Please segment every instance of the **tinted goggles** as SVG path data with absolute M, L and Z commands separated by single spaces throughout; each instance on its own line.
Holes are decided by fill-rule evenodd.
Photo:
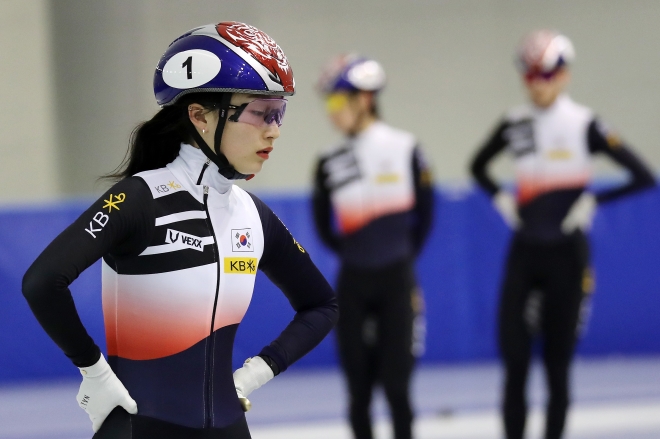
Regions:
M 558 68 L 547 72 L 537 69 L 531 69 L 524 73 L 524 78 L 526 82 L 532 82 L 538 80 L 549 81 L 553 79 L 560 69 Z
M 257 99 L 239 106 L 229 105 L 228 109 L 234 109 L 235 113 L 228 117 L 228 120 L 234 122 L 244 122 L 259 127 L 267 126 L 275 122 L 278 127 L 282 125 L 282 121 L 285 113 L 287 100 L 282 98 L 266 98 L 262 99 Z
M 329 113 L 333 113 L 337 112 L 341 110 L 348 104 L 349 100 L 348 96 L 344 93 L 334 93 L 326 96 L 326 111 Z

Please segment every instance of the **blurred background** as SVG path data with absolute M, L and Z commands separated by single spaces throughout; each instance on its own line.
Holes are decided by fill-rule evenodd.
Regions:
M 483 195 L 468 178 L 468 161 L 508 107 L 525 101 L 522 86 L 513 64 L 514 49 L 525 32 L 542 27 L 560 30 L 573 40 L 577 53 L 570 93 L 575 100 L 595 109 L 657 171 L 660 166 L 660 3 L 656 0 L 578 0 L 574 1 L 506 0 L 385 0 L 281 1 L 69 0 L 0 0 L 0 383 L 0 439 L 90 437 L 86 418 L 73 401 L 77 371 L 39 328 L 20 293 L 21 276 L 43 248 L 107 187 L 96 178 L 113 170 L 123 159 L 131 130 L 158 110 L 151 87 L 155 65 L 170 42 L 190 27 L 221 21 L 243 21 L 264 30 L 280 44 L 293 68 L 297 86 L 272 157 L 258 177 L 240 185 L 260 195 L 283 220 L 328 277 L 334 279 L 337 261 L 321 246 L 312 227 L 309 194 L 315 157 L 339 138 L 329 124 L 315 86 L 322 65 L 334 54 L 356 51 L 379 60 L 390 80 L 380 99 L 384 121 L 417 134 L 432 165 L 436 181 L 437 212 L 433 234 L 418 264 L 419 277 L 427 299 L 427 335 L 418 390 L 415 397 L 423 419 L 433 423 L 419 437 L 499 437 L 496 410 L 499 390 L 495 322 L 499 282 L 509 232 Z M 592 316 L 579 349 L 582 371 L 576 375 L 578 407 L 585 407 L 569 437 L 626 438 L 660 438 L 660 269 L 660 193 L 655 189 L 599 209 L 592 235 L 596 286 Z M 280 331 L 293 314 L 283 296 L 261 275 L 251 307 L 237 335 L 235 362 L 254 354 Z M 262 398 L 280 401 L 291 387 L 340 389 L 332 336 L 291 370 L 290 375 Z M 255 411 L 254 424 L 262 427 L 287 421 L 286 437 L 296 437 L 292 429 L 319 421 L 330 437 L 342 437 L 343 398 L 342 394 L 292 418 Z M 100 296 L 100 268 L 97 264 L 82 275 L 71 288 L 83 321 L 99 344 L 104 344 Z M 57 405 L 58 428 L 21 424 L 19 413 L 40 401 L 46 413 Z M 646 413 L 600 431 L 584 419 L 614 419 L 606 412 L 587 412 L 604 400 L 615 401 L 612 413 Z M 626 177 L 606 162 L 597 162 L 595 186 L 605 186 Z M 511 182 L 511 162 L 499 160 L 494 175 Z M 462 419 L 469 425 L 486 425 L 481 431 L 446 426 Z M 265 429 L 254 433 L 255 438 L 284 437 Z M 458 383 L 477 389 L 469 402 Z M 327 437 L 304 429 L 301 437 Z M 428 382 L 438 399 L 428 400 Z M 471 423 L 462 413 L 483 417 Z M 542 406 L 542 382 L 536 402 Z

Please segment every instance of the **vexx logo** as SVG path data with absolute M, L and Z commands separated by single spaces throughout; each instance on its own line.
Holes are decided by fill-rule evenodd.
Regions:
M 200 251 L 204 252 L 204 243 L 202 238 L 174 230 L 168 228 L 166 235 L 165 242 L 169 244 L 177 244 L 183 247 L 189 248 Z

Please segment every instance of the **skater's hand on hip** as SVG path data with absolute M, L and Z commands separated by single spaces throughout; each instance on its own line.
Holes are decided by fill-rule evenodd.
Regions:
M 583 192 L 577 200 L 573 204 L 569 210 L 561 225 L 561 229 L 565 234 L 569 234 L 578 229 L 586 232 L 590 230 L 597 206 L 597 202 L 595 196 L 588 192 Z
M 246 360 L 243 366 L 234 372 L 233 377 L 237 394 L 244 411 L 248 411 L 252 406 L 247 397 L 252 392 L 271 380 L 274 376 L 273 370 L 261 357 L 255 356 Z
M 77 397 L 78 405 L 87 412 L 90 418 L 94 432 L 98 431 L 106 418 L 115 407 L 120 406 L 124 408 L 129 414 L 137 414 L 137 404 L 130 396 L 127 390 L 112 370 L 102 354 L 99 361 L 93 365 L 88 367 L 79 368 L 83 378 Z
M 499 213 L 505 222 L 511 229 L 516 230 L 520 228 L 521 222 L 518 212 L 516 199 L 512 194 L 504 190 L 500 190 L 493 196 L 492 201 L 495 208 Z

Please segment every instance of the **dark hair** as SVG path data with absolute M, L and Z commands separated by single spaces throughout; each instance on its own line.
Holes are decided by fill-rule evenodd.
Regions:
M 174 160 L 177 156 L 182 142 L 188 143 L 192 142 L 191 130 L 194 129 L 188 117 L 188 105 L 196 103 L 211 111 L 216 107 L 223 93 L 193 93 L 182 96 L 175 104 L 164 107 L 149 120 L 141 123 L 132 131 L 129 141 L 129 146 L 124 158 L 118 167 L 112 172 L 101 177 L 101 179 L 118 180 L 126 178 L 143 171 L 161 168 Z
M 371 114 L 377 119 L 381 119 L 381 116 L 377 98 L 377 94 L 374 93 L 373 95 L 371 109 Z

